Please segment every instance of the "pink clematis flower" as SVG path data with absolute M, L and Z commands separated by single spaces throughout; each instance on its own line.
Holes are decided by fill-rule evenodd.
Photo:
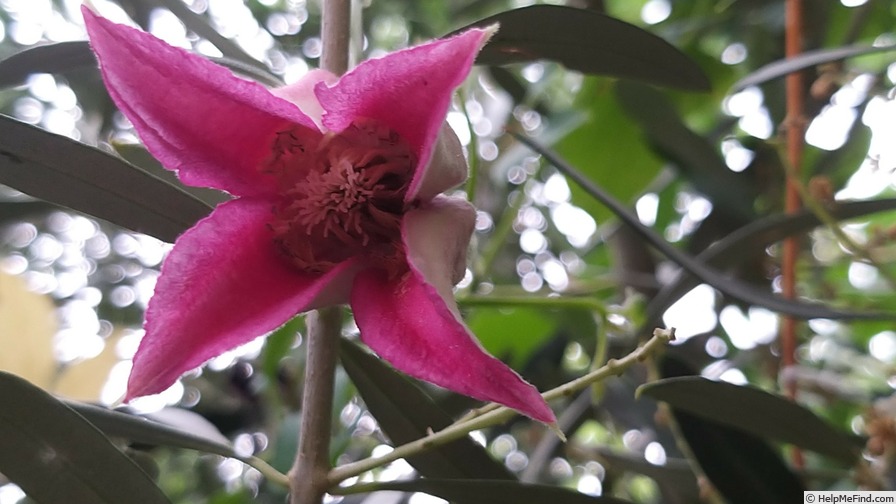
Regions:
M 555 416 L 532 385 L 482 349 L 461 320 L 451 288 L 462 276 L 476 212 L 465 199 L 440 194 L 465 180 L 467 169 L 458 139 L 444 122 L 454 89 L 466 78 L 476 55 L 492 31 L 478 29 L 367 61 L 340 78 L 318 69 L 293 85 L 271 90 L 238 77 L 203 58 L 172 47 L 146 33 L 107 21 L 84 7 L 82 13 L 110 95 L 133 124 L 150 152 L 187 185 L 213 187 L 235 196 L 179 237 L 165 262 L 146 314 L 146 333 L 135 356 L 126 399 L 163 391 L 182 374 L 215 356 L 277 328 L 298 313 L 323 306 L 350 303 L 363 341 L 383 358 L 407 374 L 475 398 L 504 404 L 542 422 L 553 423 Z

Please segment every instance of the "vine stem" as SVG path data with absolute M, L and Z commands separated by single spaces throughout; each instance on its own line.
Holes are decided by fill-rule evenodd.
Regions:
M 334 486 L 347 479 L 397 460 L 439 447 L 466 436 L 473 431 L 504 423 L 518 413 L 507 407 L 495 407 L 491 405 L 474 412 L 475 416 L 467 415 L 459 421 L 444 429 L 409 443 L 396 447 L 393 451 L 378 457 L 373 457 L 340 466 L 331 470 L 328 477 L 329 485 Z M 644 360 L 652 353 L 674 339 L 674 329 L 666 330 L 656 329 L 651 339 L 623 358 L 610 360 L 606 365 L 577 379 L 542 394 L 546 401 L 569 396 L 597 382 L 620 374 L 633 365 Z M 350 489 L 331 488 L 330 492 L 337 494 L 350 493 Z
M 793 177 L 787 177 L 785 197 L 785 212 L 789 214 L 797 212 L 801 206 L 801 200 L 798 188 L 799 183 L 798 179 L 803 156 L 805 129 L 805 91 L 804 74 L 800 72 L 792 72 L 786 78 L 786 112 L 785 126 L 787 142 L 787 160 Z M 787 0 L 785 7 L 785 51 L 787 58 L 797 57 L 802 51 L 802 39 L 804 35 L 804 9 L 803 0 Z M 800 242 L 798 238 L 792 237 L 785 240 L 783 244 L 781 265 L 782 283 L 782 294 L 785 298 L 793 299 L 797 296 L 796 283 L 796 267 L 799 254 Z M 781 369 L 796 365 L 795 353 L 796 349 L 798 322 L 793 317 L 785 316 L 782 320 L 780 332 L 781 358 Z M 787 384 L 785 392 L 790 399 L 795 399 L 797 394 L 797 383 L 793 381 Z M 800 451 L 793 450 L 793 462 L 796 467 L 802 467 L 802 455 Z
M 319 504 L 330 484 L 328 478 L 330 466 L 329 454 L 335 374 L 338 357 L 338 340 L 340 336 L 342 321 L 342 310 L 337 306 L 310 313 L 307 320 L 307 352 L 298 453 L 288 476 L 291 504 Z M 322 43 L 321 68 L 339 76 L 347 71 L 349 63 L 351 8 L 351 0 L 325 0 L 322 5 Z

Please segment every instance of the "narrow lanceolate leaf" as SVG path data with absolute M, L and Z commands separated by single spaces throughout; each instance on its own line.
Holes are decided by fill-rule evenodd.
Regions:
M 716 423 L 686 412 L 673 409 L 673 416 L 692 455 L 712 484 L 729 504 L 780 503 L 799 502 L 805 489 L 801 481 L 785 463 L 779 453 L 760 438 L 740 430 Z
M 0 372 L 0 472 L 23 489 L 34 500 L 43 504 L 94 503 L 116 504 L 125 502 L 137 504 L 160 504 L 170 502 L 143 470 L 117 448 L 94 426 L 64 404 L 26 381 L 11 374 Z
M 886 312 L 858 312 L 835 309 L 822 304 L 787 299 L 759 289 L 736 278 L 724 275 L 718 270 L 670 245 L 663 237 L 643 224 L 628 208 L 585 176 L 578 170 L 567 163 L 554 152 L 530 138 L 514 133 L 515 137 L 538 153 L 565 175 L 571 179 L 587 193 L 611 210 L 623 223 L 627 225 L 661 253 L 692 275 L 722 292 L 736 299 L 781 313 L 804 319 L 822 318 L 837 319 L 867 319 L 890 320 L 896 319 L 896 313 Z
M 222 35 L 202 16 L 194 12 L 180 0 L 157 0 L 182 21 L 186 27 L 212 43 L 226 58 L 238 61 L 264 72 L 270 74 L 267 68 L 259 61 L 248 54 L 235 42 Z
M 675 409 L 744 431 L 761 438 L 788 443 L 851 463 L 859 456 L 862 444 L 860 439 L 835 429 L 806 408 L 784 398 L 753 387 L 715 381 L 695 376 L 664 379 L 643 385 L 638 392 L 667 403 Z
M 76 210 L 155 237 L 170 242 L 210 212 L 211 207 L 183 191 L 145 172 L 110 154 L 59 135 L 53 134 L 0 114 L 0 182 L 35 197 Z
M 710 86 L 708 78 L 693 60 L 661 38 L 640 28 L 592 10 L 552 5 L 535 5 L 499 13 L 457 30 L 457 33 L 471 26 L 487 26 L 500 22 L 500 28 L 480 53 L 476 63 L 486 65 L 499 65 L 543 59 L 557 61 L 570 69 L 589 74 L 597 74 L 638 80 L 653 84 L 691 90 L 708 90 Z
M 618 498 L 589 496 L 571 489 L 555 486 L 526 484 L 514 481 L 490 480 L 460 480 L 427 478 L 402 482 L 385 482 L 366 485 L 373 491 L 387 490 L 403 492 L 421 492 L 436 496 L 449 501 L 467 504 L 542 504 L 546 503 L 567 504 L 629 504 L 629 502 Z
M 785 76 L 790 73 L 795 72 L 818 65 L 872 53 L 896 50 L 896 45 L 876 46 L 868 46 L 859 45 L 829 49 L 822 49 L 807 51 L 795 57 L 776 61 L 761 67 L 735 83 L 732 87 L 732 92 L 736 92 L 750 86 L 761 84 L 768 81 Z
M 342 364 L 367 406 L 383 430 L 396 445 L 410 442 L 428 436 L 429 430 L 437 431 L 451 424 L 453 420 L 445 413 L 419 388 L 405 377 L 399 374 L 381 360 L 365 351 L 353 342 L 342 340 L 340 349 Z M 430 478 L 514 480 L 514 476 L 501 464 L 493 459 L 480 445 L 465 437 L 437 449 L 406 459 L 423 476 Z
M 113 143 L 113 147 L 117 153 L 129 163 L 155 177 L 193 196 L 213 208 L 217 204 L 233 199 L 229 194 L 213 189 L 201 187 L 192 187 L 182 184 L 175 173 L 164 168 L 161 163 L 150 154 L 143 145 L 134 143 Z
M 37 73 L 57 73 L 85 67 L 96 67 L 95 59 L 86 41 L 72 41 L 43 45 L 26 49 L 0 61 L 0 88 L 22 85 L 30 74 Z
M 73 402 L 64 403 L 110 437 L 115 437 L 142 444 L 154 446 L 165 446 L 189 449 L 220 455 L 226 457 L 239 458 L 234 452 L 228 441 L 222 436 L 203 435 L 198 429 L 188 432 L 184 430 L 139 416 L 133 415 L 88 404 Z
M 696 256 L 696 259 L 711 267 L 723 270 L 738 263 L 758 250 L 762 250 L 786 237 L 806 232 L 820 225 L 821 221 L 810 210 L 804 209 L 794 214 L 776 214 L 754 221 L 724 237 Z M 691 289 L 699 284 L 700 280 L 682 270 L 671 282 L 666 283 L 657 295 L 651 300 L 646 312 L 644 328 L 652 327 L 669 306 Z M 847 202 L 840 202 L 830 210 L 832 216 L 839 220 L 855 218 L 880 212 L 896 210 L 896 197 L 878 200 Z
M 709 198 L 714 207 L 728 214 L 745 219 L 751 218 L 754 214 L 753 207 L 757 192 L 755 187 L 751 185 L 752 180 L 730 170 L 718 150 L 704 137 L 696 133 L 687 126 L 669 100 L 657 89 L 634 83 L 621 83 L 616 88 L 616 95 L 624 110 L 640 127 L 652 146 L 673 162 L 679 172 L 698 190 Z M 738 191 L 732 191 L 731 187 L 737 187 Z

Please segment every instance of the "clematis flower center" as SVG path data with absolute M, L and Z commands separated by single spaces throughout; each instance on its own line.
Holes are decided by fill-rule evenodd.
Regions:
M 396 132 L 373 121 L 357 121 L 340 134 L 329 133 L 320 138 L 310 138 L 306 129 L 297 128 L 280 132 L 274 142 L 272 159 L 263 170 L 279 179 L 281 199 L 273 210 L 274 216 L 271 226 L 276 241 L 289 260 L 301 270 L 322 273 L 350 257 L 360 255 L 386 266 L 397 260 L 400 243 L 400 219 L 406 210 L 404 198 L 413 173 L 415 157 L 407 145 Z

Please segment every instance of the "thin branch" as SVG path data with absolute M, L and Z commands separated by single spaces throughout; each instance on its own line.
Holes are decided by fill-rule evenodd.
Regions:
M 487 411 L 473 418 L 466 417 L 440 431 L 398 447 L 386 454 L 378 457 L 373 457 L 341 466 L 330 471 L 328 478 L 331 485 L 335 485 L 349 478 L 360 475 L 368 471 L 400 459 L 439 447 L 461 438 L 476 430 L 504 423 L 518 413 L 514 410 L 503 406 L 493 409 L 486 406 Z M 656 329 L 651 339 L 623 358 L 610 360 L 606 365 L 593 372 L 542 394 L 546 401 L 569 396 L 597 382 L 620 374 L 633 365 L 644 360 L 652 353 L 674 339 L 674 329 L 666 330 Z

